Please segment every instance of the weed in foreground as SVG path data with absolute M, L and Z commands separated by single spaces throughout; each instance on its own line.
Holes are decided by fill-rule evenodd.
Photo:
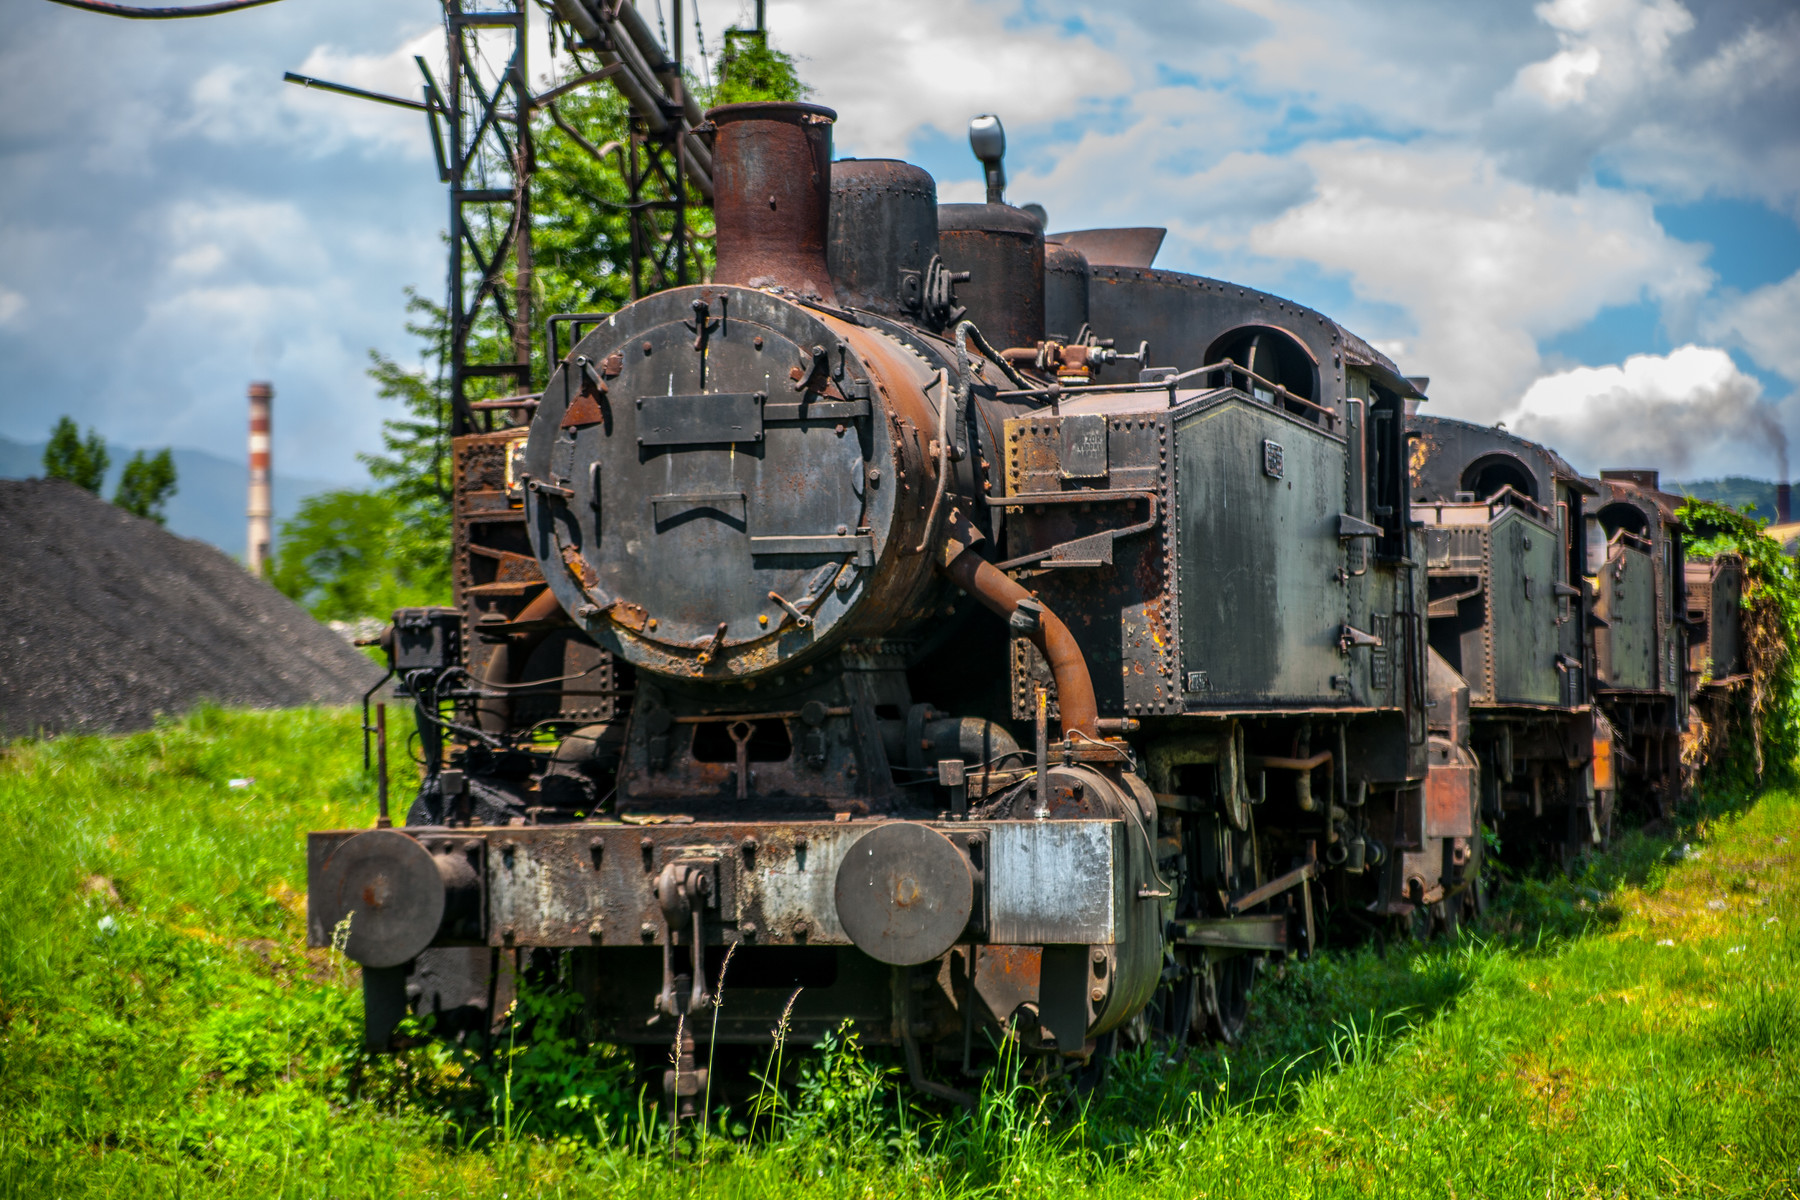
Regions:
M 709 1115 L 680 1157 L 623 1056 L 581 1043 L 576 1000 L 550 979 L 522 989 L 503 1037 L 487 1048 L 426 1041 L 395 1057 L 362 1054 L 356 973 L 336 955 L 301 947 L 304 829 L 367 824 L 374 793 L 355 752 L 354 714 L 204 712 L 135 737 L 14 744 L 0 763 L 0 826 L 11 864 L 0 885 L 0 1076 L 0 1194 L 253 1196 L 679 1194 L 866 1196 L 1347 1194 L 1524 1196 L 1549 1193 L 1795 1195 L 1800 1123 L 1793 960 L 1800 951 L 1800 798 L 1725 796 L 1690 815 L 1679 842 L 1642 831 L 1568 881 L 1543 881 L 1526 905 L 1504 900 L 1480 940 L 1334 951 L 1266 973 L 1244 1041 L 1177 1057 L 1148 1046 L 1121 1055 L 1105 1084 L 1082 1095 L 1032 1078 L 1007 1040 L 971 1114 L 919 1102 L 849 1028 L 815 1049 L 789 1046 L 785 1020 L 747 1111 Z

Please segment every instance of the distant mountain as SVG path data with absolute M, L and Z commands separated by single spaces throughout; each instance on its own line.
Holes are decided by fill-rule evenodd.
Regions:
M 176 534 L 210 543 L 241 562 L 246 549 L 247 462 L 229 460 L 203 451 L 176 448 L 171 452 L 177 471 L 178 489 L 167 505 L 167 528 Z M 276 475 L 273 480 L 274 517 L 277 535 L 282 521 L 292 517 L 305 497 L 339 486 L 321 481 Z M 41 476 L 45 444 L 27 444 L 0 437 L 0 478 L 21 479 Z M 111 463 L 103 495 L 110 500 L 124 465 L 134 452 L 133 448 L 108 444 Z
M 1754 505 L 1754 516 L 1771 522 L 1775 521 L 1775 483 L 1771 481 L 1730 475 L 1722 479 L 1702 480 L 1667 484 L 1667 488 L 1674 492 L 1724 504 L 1740 511 L 1749 511 Z

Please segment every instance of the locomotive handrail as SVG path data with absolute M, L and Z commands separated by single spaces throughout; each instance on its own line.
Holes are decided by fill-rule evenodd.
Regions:
M 1141 499 L 1147 503 L 1147 515 L 1144 521 L 1121 528 L 1100 531 L 1051 546 L 1047 549 L 996 564 L 1001 571 L 1007 571 L 1051 558 L 1059 551 L 1082 542 L 1102 538 L 1113 540 L 1151 530 L 1158 524 L 1160 517 L 1156 493 L 1150 490 L 1097 489 L 1082 491 L 1039 493 L 1021 493 L 1005 497 L 983 496 L 983 500 L 991 507 L 1012 508 L 1040 504 L 1063 504 L 1079 502 L 1134 501 Z
M 1141 381 L 1134 383 L 1069 385 L 1054 384 L 1039 388 L 1028 388 L 996 392 L 996 398 L 1058 397 L 1069 394 L 1100 393 L 1113 394 L 1158 391 L 1169 391 L 1172 397 L 1177 383 L 1199 375 L 1221 371 L 1240 372 L 1249 378 L 1267 385 L 1280 397 L 1316 411 L 1334 426 L 1341 416 L 1333 409 L 1302 397 L 1279 384 L 1226 357 L 1218 363 L 1207 364 L 1152 381 Z
M 1495 510 L 1504 507 L 1518 507 L 1526 511 L 1532 512 L 1539 516 L 1547 523 L 1552 519 L 1549 507 L 1507 484 L 1488 497 L 1484 503 L 1489 507 L 1490 517 L 1497 515 Z
M 1065 385 L 1057 383 L 1035 388 L 1029 387 L 996 392 L 996 398 L 1056 397 L 1069 394 L 1100 393 L 1110 394 L 1157 391 L 1172 391 L 1174 384 L 1210 368 L 1202 367 L 1168 376 L 1158 380 L 1113 384 L 1085 384 Z
M 1202 372 L 1214 372 L 1218 371 L 1241 372 L 1250 379 L 1266 384 L 1279 396 L 1321 413 L 1327 421 L 1335 425 L 1340 416 L 1334 409 L 1307 399 L 1292 392 L 1283 385 L 1258 374 L 1246 366 L 1236 363 L 1229 357 L 1218 363 L 1210 364 L 1197 369 Z
M 507 397 L 471 402 L 469 407 L 474 411 L 482 412 L 521 409 L 535 410 L 541 402 L 541 393 L 528 393 Z
M 570 350 L 579 342 L 581 327 L 590 324 L 598 324 L 616 314 L 608 313 L 572 313 L 565 312 L 552 314 L 545 319 L 544 326 L 545 348 L 545 360 L 552 372 L 564 357 L 560 351 L 560 341 L 556 331 L 559 324 L 571 324 L 574 328 Z

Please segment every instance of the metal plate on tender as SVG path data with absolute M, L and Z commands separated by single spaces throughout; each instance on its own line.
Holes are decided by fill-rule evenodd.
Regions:
M 646 446 L 713 445 L 762 441 L 763 435 L 763 408 L 765 393 L 713 393 L 693 395 L 647 396 L 636 401 L 639 412 L 639 444 Z
M 999 944 L 1115 944 L 1118 940 L 1124 866 L 1118 840 L 1124 834 L 1122 821 L 1058 820 L 1054 821 L 998 821 L 990 824 L 990 860 L 988 870 L 989 942 Z
M 1065 414 L 1060 421 L 1059 467 L 1061 476 L 1067 479 L 1089 479 L 1106 477 L 1109 468 L 1106 417 L 1100 414 Z
M 1424 836 L 1429 838 L 1472 837 L 1475 833 L 1476 768 L 1462 765 L 1433 763 L 1429 768 L 1425 785 Z

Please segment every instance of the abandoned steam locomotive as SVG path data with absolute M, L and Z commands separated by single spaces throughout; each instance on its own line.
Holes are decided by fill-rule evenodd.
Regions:
M 1558 844 L 1602 834 L 1613 798 L 1608 749 L 1658 787 L 1677 769 L 1665 746 L 1686 701 L 1679 531 L 1655 490 L 1621 479 L 1590 485 L 1540 447 L 1408 414 L 1421 389 L 1366 343 L 1323 316 L 1256 290 L 1151 268 L 1161 230 L 1099 230 L 1047 236 L 1035 216 L 1001 202 L 996 122 L 975 140 L 990 168 L 990 203 L 938 205 L 931 176 L 896 160 L 831 161 L 831 111 L 806 104 L 743 104 L 713 110 L 717 250 L 713 282 L 652 294 L 616 312 L 556 319 L 575 333 L 543 393 L 454 445 L 456 606 L 398 612 L 387 643 L 400 690 L 416 702 L 424 777 L 403 827 L 314 833 L 309 840 L 309 936 L 361 962 L 373 1045 L 409 1010 L 480 1027 L 499 1009 L 516 973 L 549 960 L 584 993 L 597 1037 L 666 1050 L 688 1015 L 707 1012 L 721 1043 L 764 1042 L 786 1006 L 794 1037 L 813 1039 L 851 1018 L 866 1041 L 904 1047 L 914 1083 L 942 1095 L 990 1030 L 1008 1027 L 1047 1061 L 1085 1060 L 1118 1041 L 1235 1035 L 1260 961 L 1314 945 L 1330 913 L 1448 925 L 1479 901 L 1482 811 L 1561 819 Z M 687 1058 L 671 1079 L 689 1106 L 703 1076 Z M 1595 494 L 1607 559 L 1581 503 Z M 1589 629 L 1611 637 L 1593 671 Z

